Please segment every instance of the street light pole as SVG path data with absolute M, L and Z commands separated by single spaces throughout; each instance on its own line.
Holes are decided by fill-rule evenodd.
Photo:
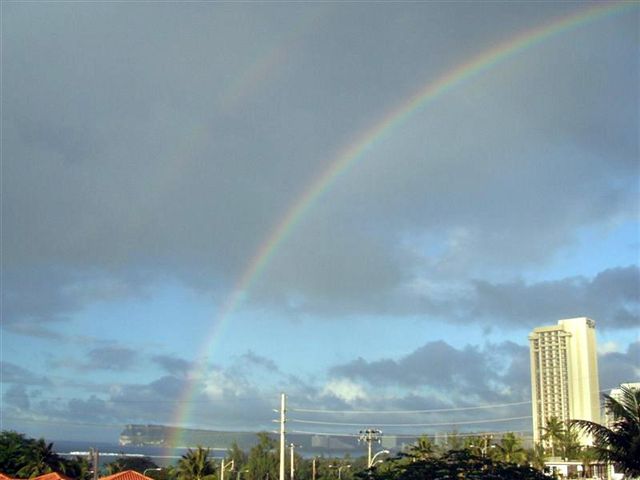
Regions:
M 482 443 L 482 445 L 477 445 L 471 444 L 470 446 L 472 447 L 479 448 L 482 458 L 486 457 L 488 452 L 489 448 L 495 448 L 495 445 L 489 445 L 489 441 L 491 441 L 492 437 L 491 435 L 484 435 L 479 438 L 479 439 Z
M 234 460 L 226 464 L 224 458 L 221 461 L 221 463 L 220 480 L 224 480 L 225 469 L 226 470 L 228 466 L 229 468 L 230 466 L 229 471 L 233 471 L 234 467 Z
M 289 444 L 290 450 L 290 480 L 294 480 L 294 474 L 295 470 L 294 463 L 294 453 L 296 445 L 293 443 Z
M 143 471 L 143 475 L 146 476 L 146 472 L 149 471 L 160 471 L 163 469 L 161 468 L 148 468 Z
M 384 454 L 388 454 L 391 452 L 388 450 L 384 450 L 377 452 L 371 459 L 368 465 L 369 470 L 371 468 L 372 468 L 375 463 L 375 460 L 379 455 Z
M 237 471 L 236 480 L 240 480 L 241 478 L 241 474 L 243 473 L 247 473 L 250 471 L 247 469 L 243 470 L 239 470 Z
M 343 468 L 350 468 L 351 466 L 351 464 L 347 464 L 349 465 L 339 465 L 341 466 L 333 465 L 329 465 L 330 468 L 338 468 L 338 480 L 341 480 L 341 472 Z

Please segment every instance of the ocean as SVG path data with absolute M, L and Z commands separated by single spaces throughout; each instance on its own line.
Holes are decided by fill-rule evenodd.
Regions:
M 172 448 L 168 449 L 160 446 L 137 446 L 129 445 L 123 446 L 117 443 L 103 442 L 71 441 L 53 441 L 54 451 L 60 455 L 69 458 L 77 456 L 89 456 L 91 449 L 98 449 L 100 456 L 100 464 L 101 466 L 115 461 L 118 457 L 126 456 L 133 457 L 150 457 L 158 466 L 163 467 L 176 463 L 179 458 L 187 452 L 188 448 Z M 226 453 L 227 449 L 223 448 L 210 449 L 213 458 L 219 459 L 223 458 Z

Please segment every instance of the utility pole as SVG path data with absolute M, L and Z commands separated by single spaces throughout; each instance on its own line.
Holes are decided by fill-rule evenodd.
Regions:
M 285 480 L 285 434 L 286 412 L 286 397 L 285 393 L 281 393 L 280 412 L 280 457 L 279 476 L 279 480 Z
M 360 430 L 359 435 L 359 441 L 366 442 L 367 444 L 368 456 L 368 460 L 367 464 L 369 469 L 371 467 L 372 459 L 372 443 L 375 441 L 379 443 L 382 435 L 382 431 L 377 429 L 372 429 L 370 428 L 365 430 Z
M 314 457 L 312 461 L 312 480 L 316 480 L 316 465 L 317 457 Z
M 99 453 L 98 449 L 91 448 L 90 452 L 91 460 L 93 468 L 93 480 L 98 480 L 99 478 Z

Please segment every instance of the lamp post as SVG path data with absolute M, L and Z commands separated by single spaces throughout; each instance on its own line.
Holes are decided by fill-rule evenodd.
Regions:
M 493 438 L 489 435 L 484 435 L 479 439 L 482 441 L 482 445 L 476 445 L 472 444 L 469 446 L 479 449 L 482 457 L 486 457 L 489 448 L 495 448 L 495 445 L 489 445 L 489 441 Z
M 143 471 L 143 475 L 146 476 L 146 473 L 149 471 L 160 471 L 163 469 L 161 468 L 148 468 Z
M 341 480 L 341 472 L 343 468 L 349 468 L 352 466 L 349 464 L 347 465 L 329 465 L 329 468 L 337 468 L 338 470 L 338 480 Z
M 221 461 L 220 480 L 224 480 L 224 476 L 225 470 L 229 467 L 228 471 L 233 471 L 234 467 L 234 460 L 226 464 L 224 458 Z
M 383 450 L 378 452 L 374 455 L 373 456 L 369 462 L 368 467 L 369 469 L 372 468 L 375 463 L 376 463 L 375 460 L 379 455 L 385 454 L 389 454 L 391 452 L 388 450 Z M 382 460 L 378 461 L 381 462 L 381 461 Z
M 247 473 L 250 471 L 247 469 L 243 470 L 238 470 L 237 473 L 236 480 L 241 480 L 241 474 L 243 473 Z
M 290 480 L 294 480 L 294 474 L 295 470 L 294 463 L 294 456 L 296 444 L 292 443 L 289 445 L 290 451 Z

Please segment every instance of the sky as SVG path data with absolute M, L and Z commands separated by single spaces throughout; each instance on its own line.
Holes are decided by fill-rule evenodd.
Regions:
M 0 427 L 54 440 L 71 439 L 115 441 L 126 423 L 162 424 L 218 430 L 273 430 L 281 392 L 287 395 L 290 431 L 354 434 L 362 427 L 379 427 L 386 434 L 414 434 L 442 430 L 531 432 L 528 334 L 535 326 L 554 325 L 559 319 L 586 316 L 596 320 L 601 389 L 640 379 L 639 67 L 640 7 L 580 2 L 18 2 L 2 1 L 2 138 Z

